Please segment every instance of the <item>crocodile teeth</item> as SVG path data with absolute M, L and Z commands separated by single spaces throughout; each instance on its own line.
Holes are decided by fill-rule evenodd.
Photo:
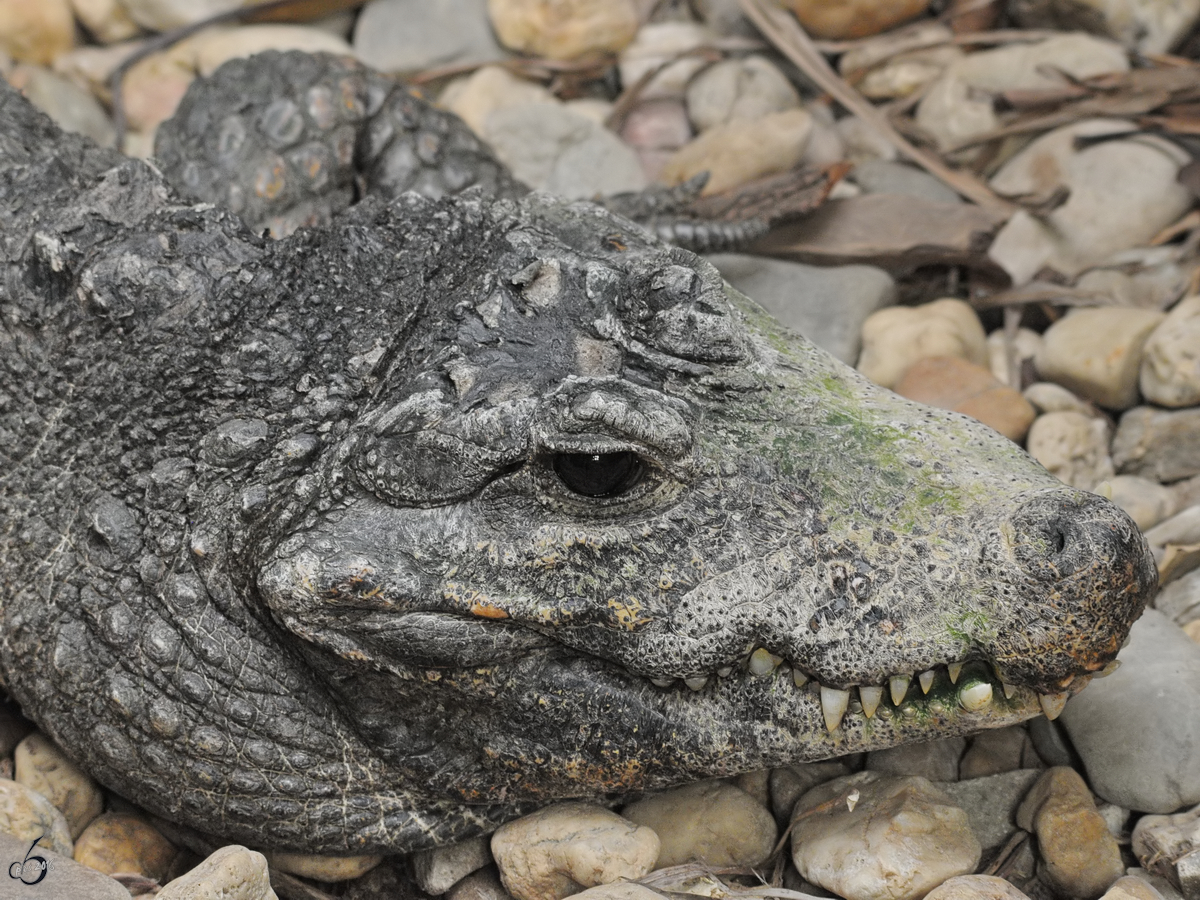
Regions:
M 899 706 L 907 694 L 911 680 L 911 676 L 892 676 L 889 680 L 890 694 L 894 705 Z
M 918 679 L 923 693 L 928 694 L 931 688 L 936 673 L 931 669 L 919 674 Z
M 751 654 L 749 660 L 749 671 L 756 676 L 765 676 L 770 674 L 782 663 L 782 658 L 772 654 L 764 648 L 760 647 Z
M 1120 660 L 1114 659 L 1102 669 L 1096 673 L 1094 677 L 1101 678 L 1106 677 L 1116 671 L 1119 667 L 1121 663 Z
M 803 687 L 809 680 L 807 675 L 798 669 L 793 669 L 792 674 L 793 682 L 796 687 Z
M 1017 689 L 1015 685 L 1006 682 L 1002 682 L 1003 691 L 1006 699 L 1011 699 Z
M 685 686 L 694 691 L 701 691 L 706 685 L 708 680 L 707 676 L 697 676 L 684 679 Z
M 651 683 L 660 688 L 667 688 L 671 686 L 673 682 L 673 679 L 665 678 L 650 678 Z
M 1039 702 L 1044 713 L 1047 719 L 1052 720 L 1056 719 L 1062 711 L 1069 696 L 1067 692 L 1047 694 L 1039 694 Z
M 832 688 L 821 685 L 820 691 L 822 710 L 827 730 L 832 732 L 838 729 L 848 707 L 850 696 L 849 691 Z
M 993 695 L 993 689 L 989 682 L 976 682 L 966 685 L 961 689 L 958 695 L 959 704 L 965 709 L 972 712 L 976 712 L 986 707 L 991 703 Z
M 868 718 L 872 718 L 882 698 L 883 692 L 883 686 L 859 686 L 859 695 L 864 715 Z
M 960 662 L 956 662 L 954 663 L 948 663 L 947 667 L 949 678 L 952 684 L 956 683 L 962 671 L 964 663 Z

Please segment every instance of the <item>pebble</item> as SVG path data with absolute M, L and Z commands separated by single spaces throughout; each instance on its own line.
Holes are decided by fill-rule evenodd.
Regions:
M 484 868 L 467 875 L 447 890 L 444 900 L 510 900 L 510 896 L 501 882 L 498 871 L 494 865 L 489 865 Z
M 1140 374 L 1141 391 L 1148 401 L 1162 406 L 1173 407 L 1194 406 L 1200 403 L 1200 295 L 1193 295 L 1182 300 L 1151 333 L 1144 346 Z
M 270 884 L 266 858 L 262 854 L 239 845 L 230 845 L 218 849 L 192 870 L 168 883 L 156 894 L 156 900 L 273 900 L 278 899 Z
M 844 161 L 846 154 L 846 148 L 827 104 L 820 101 L 815 101 L 804 107 L 812 117 L 813 126 L 799 164 L 802 167 L 822 168 Z M 849 182 L 843 180 L 834 185 L 832 190 L 835 194 L 841 188 L 848 188 L 852 186 Z
M 624 882 L 618 882 L 590 888 L 572 896 L 584 900 L 662 900 L 664 894 L 640 884 Z
M 769 809 L 771 804 L 770 791 L 770 783 L 771 769 L 761 769 L 743 773 L 727 781 L 747 794 L 761 806 Z
M 1200 568 L 1187 573 L 1163 587 L 1153 601 L 1156 609 L 1172 620 L 1181 625 L 1200 619 Z
M 1164 900 L 1164 896 L 1148 882 L 1136 876 L 1126 875 L 1116 881 L 1103 896 L 1100 900 Z
M 785 825 L 790 821 L 796 800 L 815 786 L 837 778 L 852 774 L 851 769 L 843 762 L 835 761 L 820 762 L 781 767 L 771 770 L 769 784 L 771 807 L 778 822 Z
M 0 829 L 0 860 L 4 861 L 0 869 L 0 895 L 7 900 L 130 900 L 130 892 L 117 881 L 52 850 L 42 841 L 31 854 L 30 845 L 32 838 L 17 837 Z M 38 877 L 37 862 L 30 860 L 29 869 L 9 870 L 14 863 L 22 863 L 28 854 L 42 858 L 48 863 L 45 876 L 41 882 L 21 884 L 21 880 L 32 882 Z
M 1000 121 L 994 109 L 993 94 L 1006 90 L 1055 87 L 1061 83 L 1060 72 L 1071 78 L 1081 79 L 1105 73 L 1126 71 L 1130 66 L 1124 49 L 1116 43 L 1082 33 L 1058 34 L 1037 43 L 1016 43 L 995 49 L 968 54 L 950 64 L 940 78 L 930 86 L 917 108 L 915 122 L 945 150 L 998 127 Z
M 959 779 L 966 781 L 1021 769 L 1023 760 L 1032 750 L 1027 732 L 1021 725 L 983 731 L 971 738 L 969 747 L 960 760 L 958 775 Z
M 266 855 L 270 866 L 284 872 L 320 882 L 338 882 L 359 877 L 370 871 L 380 864 L 382 857 L 377 855 L 338 856 L 285 852 L 271 852 Z
M 1069 411 L 1077 412 L 1090 417 L 1095 417 L 1099 415 L 1096 408 L 1061 386 L 1050 382 L 1034 382 L 1023 391 L 1023 395 L 1039 413 Z
M 962 737 L 952 737 L 923 743 L 907 744 L 867 753 L 865 769 L 887 775 L 904 776 L 920 776 L 930 781 L 947 782 L 957 781 L 959 776 L 959 761 L 965 751 L 967 740 Z
M 897 148 L 873 127 L 857 116 L 850 115 L 837 120 L 835 127 L 846 148 L 847 160 L 855 163 L 859 163 L 873 159 L 880 159 L 893 162 L 898 156 Z
M 969 828 L 967 814 L 924 778 L 887 776 L 872 772 L 862 772 L 830 781 L 808 792 L 797 802 L 792 820 L 791 854 L 799 874 L 812 883 L 852 900 L 880 897 L 901 900 L 921 897 L 950 877 L 974 871 L 982 849 Z
M 639 826 L 601 807 L 581 802 L 569 802 L 552 805 L 530 815 L 501 826 L 491 838 L 491 849 L 505 887 L 516 900 L 560 900 L 585 888 L 620 880 L 640 878 L 652 869 L 660 851 L 660 840 L 652 829 Z
M 58 56 L 70 50 L 76 41 L 73 14 L 68 0 L 0 0 L 0 50 L 16 61 L 44 65 L 48 65 Z
M 75 842 L 74 857 L 76 861 L 106 874 L 131 873 L 162 882 L 177 854 L 176 849 L 157 829 L 137 816 L 121 813 L 105 813 L 90 823 Z
M 1076 310 L 1053 324 L 1046 332 L 1035 359 L 1038 372 L 1045 379 L 1062 385 L 1078 395 L 1110 409 L 1125 410 L 1138 402 L 1138 374 L 1141 366 L 1143 346 L 1150 334 L 1165 317 L 1156 311 L 1119 307 L 1100 307 Z
M 971 830 L 985 852 L 1001 847 L 1016 830 L 1014 815 L 1019 805 L 1040 774 L 1039 769 L 1015 769 L 1011 771 L 968 780 L 939 783 L 935 786 L 948 796 L 952 802 L 966 813 Z
M 1012 216 L 995 237 L 987 254 L 1009 274 L 1015 284 L 1025 284 L 1046 267 L 1070 278 L 1131 246 L 1148 242 L 1155 234 L 1178 219 L 1191 205 L 1194 197 L 1177 180 L 1178 170 L 1191 158 L 1172 143 L 1143 133 L 1134 140 L 1108 139 L 1077 149 L 1076 138 L 1119 133 L 1132 127 L 1128 122 L 1093 118 L 1058 128 L 1037 138 L 999 169 L 989 185 L 1003 195 L 1047 196 L 1060 187 L 1070 191 L 1066 201 L 1041 217 L 1022 210 Z
M 976 419 L 1017 443 L 1023 440 L 1036 414 L 1030 403 L 1016 390 L 998 381 L 990 370 L 956 357 L 944 356 L 921 359 L 913 364 L 893 389 L 900 395 L 920 403 L 962 413 Z
M 702 194 L 707 195 L 718 193 L 765 176 L 787 171 L 795 166 L 802 158 L 813 128 L 812 114 L 800 108 L 767 115 L 754 121 L 737 121 L 710 128 L 674 154 L 663 169 L 662 180 L 669 185 L 679 184 L 704 171 L 711 175 Z
M 924 89 L 941 77 L 952 64 L 964 56 L 961 48 L 950 46 L 928 48 L 896 55 L 862 75 L 856 86 L 864 95 L 873 100 L 886 100 L 904 98 Z
M 1139 820 L 1131 835 L 1131 849 L 1146 869 L 1168 878 L 1178 878 L 1178 873 L 1174 870 L 1176 861 L 1200 848 L 1200 806 L 1171 815 L 1146 815 Z
M 857 164 L 849 177 L 865 193 L 889 193 L 915 197 L 942 203 L 962 203 L 960 196 L 935 177 L 909 164 L 879 159 L 870 159 Z
M 120 0 L 70 0 L 75 16 L 92 37 L 100 43 L 109 44 L 136 37 L 140 30 L 136 22 L 131 18 Z
M 336 55 L 352 55 L 351 47 L 343 38 L 316 27 L 286 24 L 259 24 L 227 29 L 214 29 L 202 31 L 189 44 L 193 57 L 193 67 L 202 76 L 209 76 L 222 64 L 231 59 L 251 56 L 269 50 L 298 50 L 310 53 L 328 53 Z
M 65 77 L 38 66 L 18 65 L 8 78 L 9 83 L 22 92 L 30 102 L 47 114 L 58 125 L 65 130 L 84 134 L 102 146 L 113 147 L 115 143 L 115 129 L 107 113 L 93 95 Z
M 911 365 L 920 359 L 938 356 L 955 356 L 982 366 L 987 364 L 986 336 L 978 317 L 970 305 L 959 299 L 945 298 L 915 307 L 896 306 L 873 313 L 864 322 L 862 332 L 863 347 L 857 368 L 874 383 L 890 388 L 897 384 Z
M 495 32 L 502 44 L 517 52 L 554 59 L 571 59 L 592 52 L 618 53 L 634 39 L 639 25 L 637 4 L 632 0 L 487 0 L 487 10 Z
M 1143 531 L 1151 528 L 1174 514 L 1178 508 L 1175 494 L 1168 488 L 1156 482 L 1139 476 L 1129 475 L 1118 475 L 1111 478 L 1107 482 L 1111 490 L 1111 500 L 1123 509 Z
M 63 814 L 47 798 L 18 782 L 0 779 L 0 830 L 30 842 L 41 834 L 45 835 L 40 845 L 68 857 L 73 856 L 73 844 L 69 825 Z
M 1010 881 L 994 876 L 973 874 L 957 876 L 946 881 L 926 895 L 925 900 L 1028 900 L 1027 895 L 1015 887 Z
M 1007 343 L 1003 327 L 988 334 L 987 343 L 990 370 L 999 382 L 1014 387 L 1020 387 L 1022 373 L 1035 358 L 1042 344 L 1042 336 L 1033 330 L 1022 327 L 1017 329 L 1012 341 L 1015 371 L 1010 371 L 1009 366 Z
M 895 302 L 896 288 L 893 278 L 883 270 L 872 266 L 816 266 L 745 254 L 717 254 L 707 257 L 732 286 L 753 299 L 783 324 L 798 332 L 845 363 L 852 364 L 858 359 L 863 324 L 870 314 Z
M 716 36 L 705 26 L 691 22 L 668 21 L 648 24 L 639 29 L 633 41 L 621 52 L 618 65 L 622 85 L 627 89 L 640 82 L 641 78 L 656 69 L 656 73 L 641 89 L 638 96 L 643 99 L 667 98 L 682 99 L 689 82 L 707 63 L 698 56 L 685 56 L 670 63 L 675 57 L 714 41 Z
M 491 862 L 490 839 L 484 835 L 454 844 L 416 852 L 410 858 L 413 875 L 418 885 L 427 895 L 438 896 L 445 893 L 456 883 L 468 875 L 486 866 Z
M 72 840 L 77 839 L 91 821 L 103 812 L 104 800 L 98 785 L 69 759 L 45 736 L 39 732 L 34 732 L 23 739 L 15 750 L 15 781 L 44 797 L 66 817 Z
M 1044 772 L 1017 809 L 1015 820 L 1020 827 L 1036 834 L 1041 858 L 1041 876 L 1059 893 L 1069 897 L 1095 899 L 1125 873 L 1119 847 L 1096 808 L 1093 797 L 1082 777 L 1073 768 L 1055 767 Z
M 636 152 L 611 132 L 589 119 L 558 105 L 539 103 L 526 103 L 493 112 L 487 119 L 486 138 L 499 157 L 517 177 L 532 187 L 570 198 L 589 198 L 595 195 L 640 190 L 646 185 L 646 179 Z
M 1164 310 L 1168 308 L 1188 291 L 1193 269 L 1172 258 L 1155 259 L 1151 255 L 1163 250 L 1174 252 L 1174 246 L 1163 247 L 1133 248 L 1113 254 L 1105 265 L 1088 270 L 1076 279 L 1075 286 L 1081 290 L 1105 294 L 1112 298 L 1115 305 Z
M 800 95 L 782 72 L 766 58 L 758 55 L 753 55 L 738 59 L 728 59 L 711 66 L 693 79 L 686 89 L 687 112 L 691 122 L 699 132 L 737 120 L 751 120 L 800 106 Z
M 620 131 L 621 139 L 636 151 L 647 178 L 656 181 L 666 164 L 674 153 L 692 139 L 693 133 L 683 104 L 679 99 L 659 98 L 640 102 L 628 113 Z
M 863 38 L 885 31 L 922 13 L 929 4 L 929 0 L 783 0 L 781 5 L 792 10 L 806 30 L 815 37 L 832 40 Z
M 1124 474 L 1139 474 L 1164 484 L 1200 474 L 1200 409 L 1160 410 L 1152 407 L 1140 406 L 1129 410 L 1121 416 L 1112 447 L 1113 459 L 1118 470 Z
M 367 65 L 385 72 L 402 73 L 446 66 L 480 64 L 499 60 L 507 56 L 488 24 L 485 0 L 371 0 L 363 8 L 355 24 L 352 40 L 354 53 Z
M 1037 28 L 1047 27 L 1073 30 L 1102 31 L 1142 54 L 1166 54 L 1191 30 L 1200 12 L 1200 3 L 1195 0 L 1098 0 L 1026 0 L 1015 4 L 1011 12 L 1022 27 Z
M 121 0 L 122 5 L 129 16 L 139 25 L 148 30 L 158 32 L 167 31 L 189 25 L 217 14 L 228 11 L 243 5 L 244 0 Z
M 1168 813 L 1200 802 L 1200 756 L 1194 750 L 1200 743 L 1200 718 L 1180 712 L 1200 709 L 1200 648 L 1160 611 L 1148 609 L 1132 627 L 1129 645 L 1120 653 L 1121 667 L 1106 678 L 1094 680 L 1090 686 L 1068 703 L 1060 718 L 1083 762 L 1094 791 L 1104 800 L 1140 812 Z
M 1187 508 L 1147 530 L 1145 536 L 1150 546 L 1156 550 L 1169 544 L 1187 545 L 1200 543 L 1200 504 Z
M 743 790 L 720 780 L 711 780 L 692 784 L 650 796 L 629 805 L 622 812 L 624 818 L 653 830 L 662 844 L 654 869 L 692 862 L 701 862 L 711 866 L 758 866 L 768 858 L 778 838 L 775 820 L 764 806 Z
M 470 75 L 451 82 L 442 93 L 439 99 L 439 105 L 458 115 L 477 135 L 486 139 L 488 119 L 494 111 L 520 105 L 534 103 L 557 104 L 558 100 L 550 91 L 540 84 L 516 76 L 503 67 L 493 65 L 481 67 Z
M 190 42 L 185 40 L 173 47 L 145 58 L 134 64 L 125 74 L 123 92 L 126 116 L 130 127 L 137 131 L 152 133 L 157 126 L 173 114 L 188 87 L 195 78 L 194 56 Z
M 1044 414 L 1035 419 L 1027 435 L 1026 449 L 1039 463 L 1066 484 L 1085 490 L 1091 490 L 1115 474 L 1114 464 L 1108 452 L 1109 438 L 1109 426 L 1105 420 L 1072 411 L 1058 411 Z

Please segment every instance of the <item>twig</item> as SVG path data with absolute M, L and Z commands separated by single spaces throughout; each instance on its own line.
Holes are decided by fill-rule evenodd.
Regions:
M 886 117 L 832 69 L 796 20 L 781 8 L 771 6 L 766 0 L 740 0 L 743 11 L 773 44 L 821 88 L 897 148 L 901 153 L 962 195 L 979 205 L 1006 218 L 1016 212 L 1019 207 L 997 196 L 980 180 L 964 172 L 954 170 L 933 154 L 914 145 L 896 130 Z

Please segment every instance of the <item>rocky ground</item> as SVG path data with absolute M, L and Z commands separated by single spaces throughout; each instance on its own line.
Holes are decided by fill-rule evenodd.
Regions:
M 168 829 L 100 789 L 9 708 L 0 720 L 0 856 L 27 864 L 0 875 L 0 897 L 309 898 L 444 895 L 453 900 L 555 900 L 585 889 L 608 900 L 652 900 L 661 896 L 905 898 L 1200 898 L 1200 599 L 1200 66 L 1199 0 L 790 0 L 787 14 L 760 0 L 397 0 L 292 2 L 278 12 L 291 24 L 222 23 L 161 46 L 153 37 L 234 8 L 240 0 L 0 0 L 0 72 L 64 126 L 144 156 L 190 82 L 230 58 L 274 47 L 340 52 L 404 77 L 463 117 L 528 184 L 577 198 L 680 181 L 708 170 L 710 194 L 801 167 L 825 168 L 837 183 L 826 202 L 804 220 L 774 231 L 748 252 L 711 258 L 729 281 L 836 356 L 906 397 L 973 415 L 1023 446 L 1066 483 L 1112 497 L 1147 531 L 1164 586 L 1123 652 L 1121 669 L 1071 701 L 1055 721 L 694 785 L 609 809 L 566 803 L 501 828 L 495 835 L 401 860 L 335 859 L 278 854 L 268 859 L 242 847 L 219 848 L 206 859 L 179 848 Z M 147 53 L 125 70 L 117 126 L 111 74 L 140 49 Z M 37 881 L 37 855 L 52 861 L 58 894 Z

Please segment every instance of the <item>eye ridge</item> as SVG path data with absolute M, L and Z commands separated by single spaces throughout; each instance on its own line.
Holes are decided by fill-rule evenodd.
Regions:
M 645 472 L 645 465 L 637 453 L 628 451 L 606 453 L 555 453 L 551 466 L 565 487 L 574 493 L 593 498 L 613 498 L 628 491 L 640 482 Z

